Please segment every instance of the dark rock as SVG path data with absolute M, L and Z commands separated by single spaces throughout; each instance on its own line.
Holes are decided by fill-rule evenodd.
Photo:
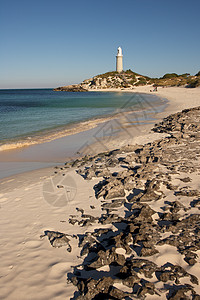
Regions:
M 43 233 L 45 233 L 44 236 L 47 236 L 52 246 L 57 248 L 65 246 L 67 246 L 67 251 L 70 252 L 71 252 L 72 249 L 70 244 L 69 243 L 70 240 L 68 239 L 66 234 L 54 231 L 48 231 L 48 230 Z
M 136 275 L 138 274 L 135 274 L 127 277 L 123 280 L 123 284 L 131 288 L 133 288 L 133 287 L 135 283 L 139 283 L 140 282 L 140 278 Z
M 68 220 L 69 224 L 76 225 L 74 224 L 78 223 L 80 222 L 76 219 L 71 218 Z
M 172 294 L 168 297 L 168 299 L 173 300 L 188 300 L 193 299 L 192 294 L 195 294 L 192 287 L 190 285 L 186 285 L 184 286 L 180 286 L 173 291 L 172 290 Z M 191 296 L 189 296 L 185 294 L 189 292 L 189 291 L 191 292 L 190 295 Z
M 112 248 L 112 249 L 105 251 L 99 251 L 97 257 L 99 258 L 93 262 L 87 265 L 87 268 L 97 269 L 105 265 L 109 265 L 114 263 L 115 264 L 120 265 L 124 265 L 125 263 L 125 258 L 123 255 L 115 253 L 115 248 Z
M 112 200 L 112 203 L 105 203 L 101 205 L 103 209 L 116 208 L 121 207 L 125 202 L 125 200 L 124 199 L 120 199 L 118 200 Z
M 153 246 L 150 248 L 143 247 L 140 252 L 140 256 L 151 256 L 157 253 L 159 253 L 159 251 Z
M 95 222 L 98 218 L 99 217 L 95 217 L 91 215 L 87 214 L 82 214 L 82 216 L 80 217 L 88 219 L 90 222 Z
M 115 299 L 121 299 L 119 300 L 125 299 L 125 298 L 127 295 L 128 294 L 124 292 L 115 287 L 112 286 L 109 292 L 109 295 Z
M 199 191 L 195 190 L 188 190 L 182 189 L 179 191 L 175 192 L 175 196 L 185 196 L 189 197 L 200 196 L 200 195 Z
M 74 84 L 76 85 L 71 85 L 60 87 L 53 89 L 55 91 L 59 91 L 74 92 L 85 92 L 88 90 L 84 88 L 80 85 L 78 84 Z
M 151 295 L 154 295 L 155 293 L 155 287 L 153 283 L 149 282 L 145 282 L 143 286 L 142 286 L 138 289 L 137 294 L 140 297 L 146 295 L 147 293 Z
M 98 198 L 103 197 L 106 199 L 110 199 L 125 196 L 124 187 L 121 181 L 117 179 L 113 179 L 109 181 L 105 181 L 101 182 L 94 187 L 96 191 L 96 197 Z
M 180 178 L 180 180 L 186 183 L 189 182 L 191 182 L 191 178 L 189 177 L 183 177 L 185 178 Z
M 82 213 L 80 214 L 84 214 L 84 210 L 80 208 L 76 208 L 77 211 L 80 212 Z

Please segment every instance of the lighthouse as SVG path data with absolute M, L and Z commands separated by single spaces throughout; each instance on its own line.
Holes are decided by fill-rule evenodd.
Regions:
M 120 73 L 123 71 L 123 58 L 122 51 L 121 47 L 118 47 L 117 51 L 118 50 L 116 58 L 116 70 L 119 74 Z

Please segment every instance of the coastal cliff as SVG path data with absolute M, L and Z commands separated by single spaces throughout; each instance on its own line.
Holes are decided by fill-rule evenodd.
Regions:
M 79 84 L 69 85 L 61 87 L 55 88 L 54 91 L 82 92 L 103 89 L 101 90 L 110 89 L 117 89 L 122 90 L 129 89 L 133 89 L 138 86 L 152 85 L 155 87 L 180 86 L 184 86 L 188 88 L 194 88 L 200 86 L 200 72 L 193 76 L 187 73 L 180 75 L 175 74 L 177 73 L 169 73 L 160 78 L 152 78 L 136 73 L 129 69 L 120 73 L 116 72 L 109 72 L 95 76 L 92 78 L 85 80 Z

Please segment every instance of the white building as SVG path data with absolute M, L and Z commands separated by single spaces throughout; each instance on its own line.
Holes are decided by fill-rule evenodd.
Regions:
M 120 73 L 123 71 L 123 58 L 122 51 L 121 47 L 118 47 L 118 50 L 116 58 L 116 71 Z

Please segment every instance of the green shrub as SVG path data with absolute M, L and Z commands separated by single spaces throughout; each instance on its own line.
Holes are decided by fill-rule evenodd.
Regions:
M 128 82 L 132 85 L 136 82 L 136 79 L 133 79 Z
M 137 80 L 139 81 L 135 84 L 135 86 L 146 85 L 146 83 L 147 83 L 145 78 L 141 77 Z
M 187 87 L 190 88 L 195 88 L 200 86 L 200 78 L 195 79 L 191 80 L 188 82 L 188 83 Z
M 134 72 L 130 69 L 129 69 L 124 72 L 127 74 L 132 74 Z
M 200 71 L 195 75 L 196 76 L 200 76 Z
M 168 79 L 177 77 L 179 76 L 175 73 L 169 73 L 165 74 L 162 78 L 161 76 L 161 79 Z
M 186 78 L 190 76 L 190 73 L 185 73 L 180 75 L 179 76 L 179 77 L 183 77 Z
M 139 76 L 141 75 L 137 73 L 132 71 L 130 68 L 128 71 L 127 69 L 124 73 L 128 75 L 128 74 L 133 75 Z
M 106 78 L 110 76 L 114 76 L 118 74 L 118 72 L 116 71 L 109 71 L 111 72 L 107 72 L 103 74 L 97 75 L 96 77 Z

